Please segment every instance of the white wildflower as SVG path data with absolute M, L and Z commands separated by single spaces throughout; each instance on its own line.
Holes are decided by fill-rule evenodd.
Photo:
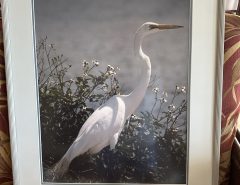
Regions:
M 85 60 L 83 62 L 83 66 L 84 68 L 88 66 L 89 63 Z
M 160 103 L 166 103 L 167 101 L 167 99 L 163 98 L 158 99 L 160 100 Z
M 107 71 L 114 71 L 115 70 L 113 66 L 109 65 L 107 67 Z
M 184 86 L 181 87 L 181 92 L 184 93 L 186 93 L 186 87 Z
M 106 74 L 111 75 L 116 75 L 116 72 L 114 71 L 108 71 L 108 73 Z
M 49 44 L 48 47 L 53 48 L 54 46 L 54 44 Z
M 155 89 L 154 87 L 152 91 L 155 93 L 158 93 L 159 92 L 159 88 L 155 87 Z
M 92 60 L 93 65 L 95 66 L 99 66 L 99 62 L 96 60 Z
M 175 110 L 176 107 L 172 104 L 168 106 L 169 111 L 171 111 Z
M 150 133 L 147 129 L 144 133 L 145 135 L 149 135 Z

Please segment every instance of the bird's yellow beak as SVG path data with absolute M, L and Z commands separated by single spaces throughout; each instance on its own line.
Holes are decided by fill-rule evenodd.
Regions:
M 156 25 L 150 25 L 150 29 L 157 29 L 161 30 L 172 29 L 176 29 L 184 27 L 182 26 L 177 25 L 165 24 L 158 24 Z

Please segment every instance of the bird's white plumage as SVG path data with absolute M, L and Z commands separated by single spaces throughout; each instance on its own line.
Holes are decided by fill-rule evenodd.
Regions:
M 72 160 L 76 157 L 87 152 L 91 154 L 97 153 L 110 144 L 110 149 L 114 149 L 117 143 L 119 135 L 120 135 L 126 120 L 131 114 L 133 114 L 140 104 L 143 99 L 149 83 L 151 74 L 151 65 L 150 60 L 148 56 L 144 54 L 141 47 L 143 38 L 148 35 L 154 33 L 158 32 L 159 30 L 180 28 L 179 26 L 173 25 L 162 25 L 155 23 L 151 22 L 147 22 L 142 25 L 137 31 L 135 36 L 134 45 L 134 53 L 137 59 L 144 63 L 141 76 L 139 84 L 129 95 L 116 95 L 111 98 L 104 104 L 94 111 L 94 112 L 86 121 L 81 128 L 77 137 L 73 143 L 65 154 L 58 163 L 54 166 L 53 170 L 55 177 L 60 176 L 66 172 Z
M 56 176 L 60 176 L 66 172 L 69 166 L 71 161 L 76 157 L 82 154 L 87 152 L 91 154 L 97 153 L 110 144 L 111 149 L 114 149 L 116 144 L 117 144 L 118 138 L 123 128 L 126 117 L 125 109 L 124 96 L 117 95 L 112 97 L 104 104 L 94 111 L 94 112 L 86 121 L 80 130 L 78 136 L 65 154 L 62 158 L 54 167 L 54 172 Z
M 124 97 L 118 95 L 111 98 L 103 105 L 94 111 L 94 112 L 86 121 L 80 130 L 79 134 L 74 142 L 74 143 L 78 142 L 83 138 L 85 138 L 84 141 L 86 143 L 86 149 L 87 151 L 98 145 L 100 141 L 106 141 L 108 146 L 111 142 L 112 137 L 113 138 L 115 134 L 121 131 L 123 127 L 125 119 L 125 107 L 123 99 Z

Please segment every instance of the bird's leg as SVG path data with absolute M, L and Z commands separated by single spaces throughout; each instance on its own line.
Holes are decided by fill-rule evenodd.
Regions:
M 111 139 L 110 144 L 110 148 L 111 150 L 115 149 L 116 143 L 117 145 L 119 134 L 122 132 L 117 132 L 119 133 L 115 133 Z
M 131 116 L 127 119 L 126 124 L 126 128 L 128 128 L 131 120 Z

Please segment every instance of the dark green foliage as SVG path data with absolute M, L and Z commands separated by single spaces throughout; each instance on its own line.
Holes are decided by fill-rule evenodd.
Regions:
M 151 183 L 185 183 L 186 173 L 186 111 L 187 107 L 185 87 L 181 87 L 176 86 L 175 91 L 169 96 L 165 93 L 160 94 L 158 88 L 154 88 L 153 92 L 155 99 L 153 106 L 147 111 L 138 113 L 138 116 L 133 115 L 127 120 L 123 131 L 115 149 L 111 151 L 108 146 L 97 154 L 92 156 L 86 155 L 80 156 L 73 161 L 68 171 L 58 182 L 102 182 Z M 53 45 L 47 45 L 46 38 L 39 41 L 37 48 L 39 91 L 41 128 L 42 152 L 42 159 L 45 172 L 63 156 L 76 137 L 80 129 L 86 120 L 96 108 L 108 100 L 112 96 L 120 93 L 120 88 L 116 75 L 117 69 L 109 65 L 102 71 L 99 70 L 99 62 L 94 60 L 90 63 L 86 61 L 82 61 L 82 70 L 78 76 L 71 80 L 66 77 L 71 66 L 66 64 L 67 59 L 62 55 L 58 55 L 55 50 Z M 47 177 L 44 171 L 44 181 L 51 181 L 52 179 Z

